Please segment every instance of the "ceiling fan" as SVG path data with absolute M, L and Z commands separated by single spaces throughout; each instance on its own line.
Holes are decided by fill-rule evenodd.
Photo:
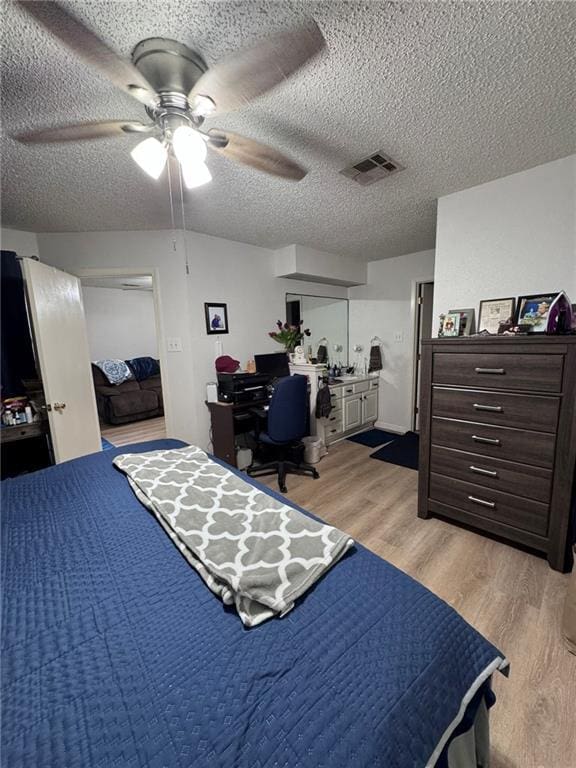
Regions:
M 238 134 L 218 129 L 202 130 L 205 118 L 239 108 L 279 84 L 323 50 L 325 41 L 316 23 L 311 20 L 297 28 L 282 32 L 250 49 L 232 55 L 209 68 L 199 54 L 185 45 L 166 38 L 152 38 L 141 41 L 133 49 L 131 62 L 122 58 L 58 2 L 50 0 L 16 0 L 16 4 L 95 70 L 143 104 L 151 122 L 125 121 L 99 121 L 19 133 L 14 138 L 23 143 L 65 142 L 139 134 L 152 134 L 134 147 L 131 154 L 136 163 L 154 179 L 160 177 L 171 153 L 181 165 L 183 181 L 189 189 L 212 180 L 205 160 L 208 148 L 230 159 L 273 175 L 295 180 L 301 180 L 307 173 L 301 166 L 274 149 Z

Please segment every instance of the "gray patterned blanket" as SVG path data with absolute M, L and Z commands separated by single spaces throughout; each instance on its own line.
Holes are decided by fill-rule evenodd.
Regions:
M 226 604 L 234 604 L 243 624 L 252 627 L 274 616 L 284 616 L 294 605 L 295 600 L 306 592 L 354 543 L 350 537 L 333 527 L 317 522 L 256 488 L 208 457 L 206 453 L 193 445 L 177 449 L 118 455 L 114 460 L 115 466 L 125 473 L 132 488 L 139 499 L 153 513 L 184 556 L 209 587 Z

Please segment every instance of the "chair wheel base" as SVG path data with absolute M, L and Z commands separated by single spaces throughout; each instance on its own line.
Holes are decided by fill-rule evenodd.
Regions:
M 281 485 L 279 488 L 281 493 L 287 493 L 287 489 L 286 485 Z
M 319 479 L 320 476 L 317 470 L 314 469 L 313 473 L 312 475 L 313 479 Z

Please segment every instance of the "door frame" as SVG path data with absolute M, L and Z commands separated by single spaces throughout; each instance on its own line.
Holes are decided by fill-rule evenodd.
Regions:
M 160 277 L 158 267 L 103 267 L 99 268 L 82 268 L 69 271 L 81 280 L 85 278 L 128 277 L 152 277 L 152 290 L 154 307 L 156 336 L 157 339 L 161 373 L 168 370 L 167 351 L 165 340 L 162 317 L 162 303 L 159 289 Z M 163 379 L 162 386 L 162 396 L 165 420 L 168 434 L 168 425 L 172 424 L 172 412 L 170 403 L 165 394 L 165 383 Z
M 415 432 L 416 424 L 416 414 L 415 412 L 417 389 L 418 359 L 417 361 L 419 334 L 419 307 L 418 300 L 421 284 L 434 283 L 434 276 L 417 279 L 411 281 L 411 302 L 412 334 L 411 342 L 412 352 L 412 379 L 410 405 L 410 429 Z

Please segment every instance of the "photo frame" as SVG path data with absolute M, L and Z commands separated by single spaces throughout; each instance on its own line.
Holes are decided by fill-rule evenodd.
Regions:
M 481 300 L 479 307 L 478 326 L 478 332 L 486 331 L 491 334 L 498 334 L 501 326 L 508 324 L 512 325 L 514 320 L 516 301 L 515 297 L 508 297 L 485 300 Z
M 559 292 L 551 292 L 520 296 L 517 303 L 515 321 L 515 325 L 520 326 L 526 326 L 529 333 L 545 333 L 547 328 L 549 310 Z
M 459 329 L 457 336 L 468 336 L 474 333 L 475 310 L 472 308 L 468 308 L 464 309 L 453 309 L 449 310 L 449 314 L 460 314 Z
M 461 318 L 461 314 L 458 312 L 451 313 L 447 313 L 444 317 L 443 328 L 443 337 L 455 337 L 459 335 Z
M 209 335 L 219 335 L 229 333 L 227 305 L 223 303 L 209 302 L 205 302 L 204 305 L 205 310 L 206 332 Z

